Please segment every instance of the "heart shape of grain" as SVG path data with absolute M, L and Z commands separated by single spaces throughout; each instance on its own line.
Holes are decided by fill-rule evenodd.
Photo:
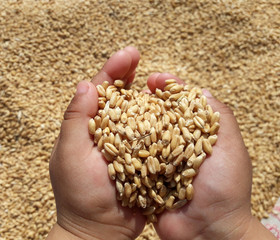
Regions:
M 112 86 L 107 82 L 97 86 L 99 111 L 95 117 L 89 121 L 89 131 L 94 137 L 94 141 L 108 162 L 108 175 L 116 184 L 117 199 L 121 201 L 123 206 L 132 207 L 136 206 L 142 209 L 143 214 L 148 216 L 148 221 L 153 222 L 157 220 L 156 215 L 167 209 L 170 210 L 182 207 L 193 197 L 194 191 L 192 182 L 207 154 L 212 154 L 212 145 L 216 143 L 220 114 L 212 110 L 200 88 L 190 88 L 186 85 L 180 85 L 173 79 L 168 79 L 164 91 L 156 89 L 155 94 L 147 94 L 130 89 L 125 89 L 123 80 L 116 80 Z

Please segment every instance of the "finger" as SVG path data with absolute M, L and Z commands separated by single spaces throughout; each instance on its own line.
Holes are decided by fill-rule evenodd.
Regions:
M 66 150 L 73 152 L 73 153 L 78 152 L 82 149 L 91 149 L 93 144 L 88 129 L 88 122 L 90 118 L 95 116 L 98 109 L 98 95 L 97 91 L 95 87 L 91 82 L 83 81 L 78 84 L 76 93 L 74 97 L 68 107 L 64 115 L 64 119 L 62 123 L 60 135 L 60 141 L 63 141 L 63 145 L 68 149 Z
M 136 71 L 135 71 L 132 73 L 131 74 L 127 79 L 126 82 L 126 86 L 125 86 L 128 90 L 130 88 L 135 77 L 136 73 Z
M 212 95 L 208 90 L 204 89 L 203 88 L 203 93 L 207 98 L 207 104 L 209 104 L 212 108 L 214 112 L 216 111 L 220 113 L 220 128 L 218 134 L 218 142 L 222 143 L 223 148 L 229 148 L 225 151 L 232 151 L 229 149 L 242 149 L 247 152 L 248 151 L 243 148 L 245 148 L 239 127 L 239 126 L 233 112 L 229 107 L 218 100 L 212 96 Z M 231 145 L 233 143 L 234 147 Z
M 127 74 L 126 74 L 124 78 L 126 79 L 131 78 L 131 75 L 135 74 L 135 70 L 138 64 L 140 59 L 140 55 L 139 51 L 135 48 L 131 46 L 128 46 L 123 50 L 130 54 L 131 58 L 132 59 L 130 68 Z
M 124 49 L 117 52 L 112 56 L 111 56 L 97 75 L 92 79 L 92 83 L 96 86 L 96 85 L 101 84 L 105 81 L 107 81 L 111 84 L 112 84 L 114 80 L 120 79 L 125 80 L 130 79 L 131 76 L 134 72 L 137 66 L 140 59 L 140 55 L 137 49 L 133 47 L 129 46 Z
M 169 79 L 174 79 L 180 84 L 186 84 L 181 79 L 172 74 L 168 73 L 154 73 L 148 78 L 147 83 L 148 86 L 152 93 L 154 93 L 156 88 L 158 88 L 162 90 L 164 90 L 165 85 L 166 87 L 165 81 Z

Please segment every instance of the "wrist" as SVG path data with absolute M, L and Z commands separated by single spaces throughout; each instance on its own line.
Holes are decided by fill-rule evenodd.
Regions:
M 47 240 L 63 239 L 72 240 L 84 240 L 84 239 L 79 237 L 68 231 L 62 227 L 57 223 L 56 223 L 51 230 L 46 239 Z
M 136 238 L 135 233 L 130 229 L 120 223 L 115 224 L 105 219 L 104 216 L 98 216 L 91 218 L 84 218 L 72 213 L 64 214 L 58 214 L 57 219 L 56 230 L 65 234 L 65 236 L 69 236 L 69 240 L 103 240 L 112 239 L 112 235 L 116 240 L 120 239 L 123 240 L 130 240 Z M 53 240 L 51 238 L 47 240 Z M 60 239 L 58 238 L 52 238 L 55 239 Z
M 196 240 L 220 239 L 225 240 L 252 240 L 250 239 L 259 240 L 264 240 L 262 239 L 270 240 L 274 240 L 276 239 L 271 232 L 262 225 L 260 221 L 250 214 L 251 215 L 245 215 L 238 217 L 234 217 L 224 218 L 210 226 L 205 232 L 205 234 L 200 235 Z
M 251 219 L 250 223 L 247 230 L 244 234 L 241 240 L 248 240 L 252 239 L 257 240 L 259 239 L 260 240 L 264 239 L 269 240 L 275 240 L 276 238 L 269 230 L 265 228 L 259 220 L 252 216 Z

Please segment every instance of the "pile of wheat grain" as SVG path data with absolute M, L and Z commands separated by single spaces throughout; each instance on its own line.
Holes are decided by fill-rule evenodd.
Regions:
M 193 177 L 197 175 L 199 168 L 205 159 L 207 154 L 212 154 L 212 146 L 217 140 L 217 134 L 219 126 L 220 113 L 212 110 L 200 88 L 191 88 L 177 83 L 175 79 L 167 79 L 165 83 L 164 91 L 156 89 L 154 94 L 149 94 L 130 89 L 124 89 L 125 82 L 120 80 L 114 81 L 114 85 L 110 85 L 106 80 L 102 85 L 97 85 L 99 110 L 96 116 L 89 121 L 89 131 L 94 137 L 94 142 L 108 162 L 108 172 L 111 180 L 116 181 L 117 199 L 121 201 L 121 206 L 131 208 L 138 206 L 147 217 L 148 222 L 157 222 L 157 215 L 166 210 L 174 210 L 184 206 L 187 202 L 193 198 L 194 190 L 192 183 Z
M 0 72 L 0 202 L 0 239 L 44 239 L 55 220 L 55 205 L 48 174 L 48 162 L 54 141 L 58 134 L 63 114 L 80 80 L 93 78 L 104 62 L 114 51 L 131 44 L 138 48 L 142 55 L 133 89 L 141 90 L 146 84 L 147 77 L 154 72 L 170 72 L 186 80 L 189 85 L 207 88 L 220 100 L 226 103 L 233 109 L 238 121 L 254 167 L 253 173 L 252 212 L 259 218 L 266 216 L 273 206 L 280 193 L 279 173 L 280 117 L 279 109 L 280 87 L 280 52 L 279 31 L 280 15 L 279 2 L 275 0 L 221 1 L 173 1 L 123 1 L 25 0 L 9 0 L 0 2 Z M 149 226 L 139 239 L 155 239 L 156 235 Z

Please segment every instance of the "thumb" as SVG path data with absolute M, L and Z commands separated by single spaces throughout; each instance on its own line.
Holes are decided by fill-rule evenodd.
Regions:
M 92 83 L 85 81 L 81 81 L 77 86 L 77 90 L 74 97 L 68 107 L 64 115 L 64 119 L 62 123 L 60 135 L 60 139 L 70 151 L 79 151 L 82 149 L 91 149 L 93 144 L 91 137 L 88 130 L 88 123 L 89 119 L 95 116 L 98 109 L 98 95 L 97 91 L 95 87 Z
M 206 97 L 207 99 L 207 103 L 212 107 L 213 111 L 218 111 L 220 114 L 220 128 L 218 132 L 218 141 L 216 145 L 221 146 L 225 151 L 229 153 L 231 152 L 235 155 L 242 150 L 244 154 L 248 154 L 247 150 L 244 143 L 238 123 L 235 117 L 233 112 L 229 107 L 212 96 L 212 94 L 207 90 L 203 89 L 203 93 Z

